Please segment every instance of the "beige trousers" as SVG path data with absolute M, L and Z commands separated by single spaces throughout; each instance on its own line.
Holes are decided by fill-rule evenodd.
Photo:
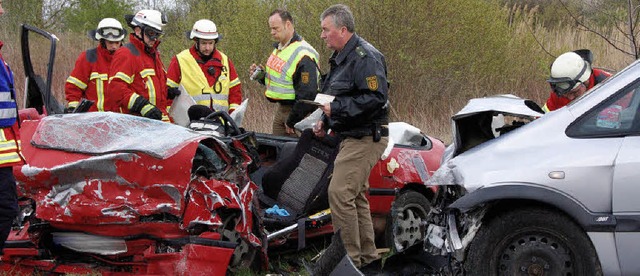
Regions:
M 294 134 L 287 134 L 286 132 L 285 123 L 288 118 L 290 112 L 291 112 L 293 105 L 284 105 L 277 103 L 277 107 L 274 116 L 272 128 L 272 134 L 280 136 L 287 136 L 298 137 Z
M 380 158 L 388 142 L 388 138 L 384 137 L 378 142 L 373 142 L 372 136 L 366 136 L 360 139 L 347 138 L 341 142 L 340 149 L 335 161 L 335 165 L 332 178 L 328 189 L 328 193 L 334 231 L 341 229 L 341 237 L 344 242 L 347 252 L 356 266 L 360 267 L 377 259 L 374 231 L 370 212 L 369 203 L 365 196 L 369 187 L 368 179 L 371 170 Z

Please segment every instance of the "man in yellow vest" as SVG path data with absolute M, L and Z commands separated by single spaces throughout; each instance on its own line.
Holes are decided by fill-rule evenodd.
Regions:
M 267 62 L 266 68 L 260 65 L 252 64 L 248 70 L 253 79 L 266 86 L 265 96 L 269 101 L 278 103 L 272 126 L 272 134 L 286 136 L 295 136 L 294 125 L 305 117 L 317 107 L 295 101 L 300 99 L 313 100 L 317 94 L 319 73 L 317 63 L 319 57 L 317 51 L 295 32 L 293 19 L 290 13 L 280 8 L 271 13 L 268 21 L 272 37 L 277 41 L 274 45 L 274 49 Z
M 223 53 L 217 49 L 216 45 L 221 37 L 214 22 L 206 19 L 195 21 L 192 29 L 188 34 L 189 39 L 194 40 L 194 45 L 190 48 L 183 51 L 172 58 L 167 74 L 168 98 L 172 99 L 181 94 L 177 87 L 181 84 L 197 104 L 206 106 L 215 111 L 225 111 L 232 113 L 240 104 L 242 100 L 241 84 L 234 66 L 230 59 Z

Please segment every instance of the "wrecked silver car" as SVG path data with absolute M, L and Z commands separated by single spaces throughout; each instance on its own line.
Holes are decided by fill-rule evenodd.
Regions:
M 635 62 L 566 107 L 544 115 L 534 102 L 511 96 L 500 96 L 473 100 L 453 118 L 455 141 L 449 148 L 440 168 L 429 182 L 442 188 L 428 221 L 424 249 L 432 254 L 454 256 L 454 266 L 472 275 L 621 275 L 637 273 L 640 269 L 637 257 L 640 252 L 640 188 L 636 187 L 640 179 L 639 167 L 640 156 L 640 62 Z

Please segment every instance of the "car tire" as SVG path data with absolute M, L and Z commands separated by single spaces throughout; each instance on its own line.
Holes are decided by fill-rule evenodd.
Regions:
M 467 256 L 464 265 L 467 275 L 603 275 L 595 250 L 585 232 L 568 217 L 558 212 L 541 208 L 526 208 L 499 214 L 483 224 L 469 246 Z
M 392 204 L 391 211 L 386 223 L 385 236 L 385 245 L 390 248 L 394 252 L 401 252 L 415 244 L 423 241 L 425 230 L 422 222 L 426 219 L 430 209 L 430 202 L 426 197 L 418 192 L 412 190 L 408 190 L 400 193 L 396 198 Z

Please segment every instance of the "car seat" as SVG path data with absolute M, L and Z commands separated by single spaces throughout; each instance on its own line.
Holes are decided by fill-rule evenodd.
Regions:
M 339 138 L 331 136 L 320 138 L 315 136 L 311 129 L 306 129 L 302 134 L 292 154 L 288 154 L 278 161 L 265 172 L 262 181 L 263 194 L 258 195 L 263 208 L 268 208 L 277 204 L 279 208 L 285 209 L 290 215 L 284 216 L 265 214 L 264 219 L 266 228 L 276 228 L 296 223 L 298 219 L 324 209 L 328 208 L 327 190 L 333 168 L 333 164 L 339 149 Z

